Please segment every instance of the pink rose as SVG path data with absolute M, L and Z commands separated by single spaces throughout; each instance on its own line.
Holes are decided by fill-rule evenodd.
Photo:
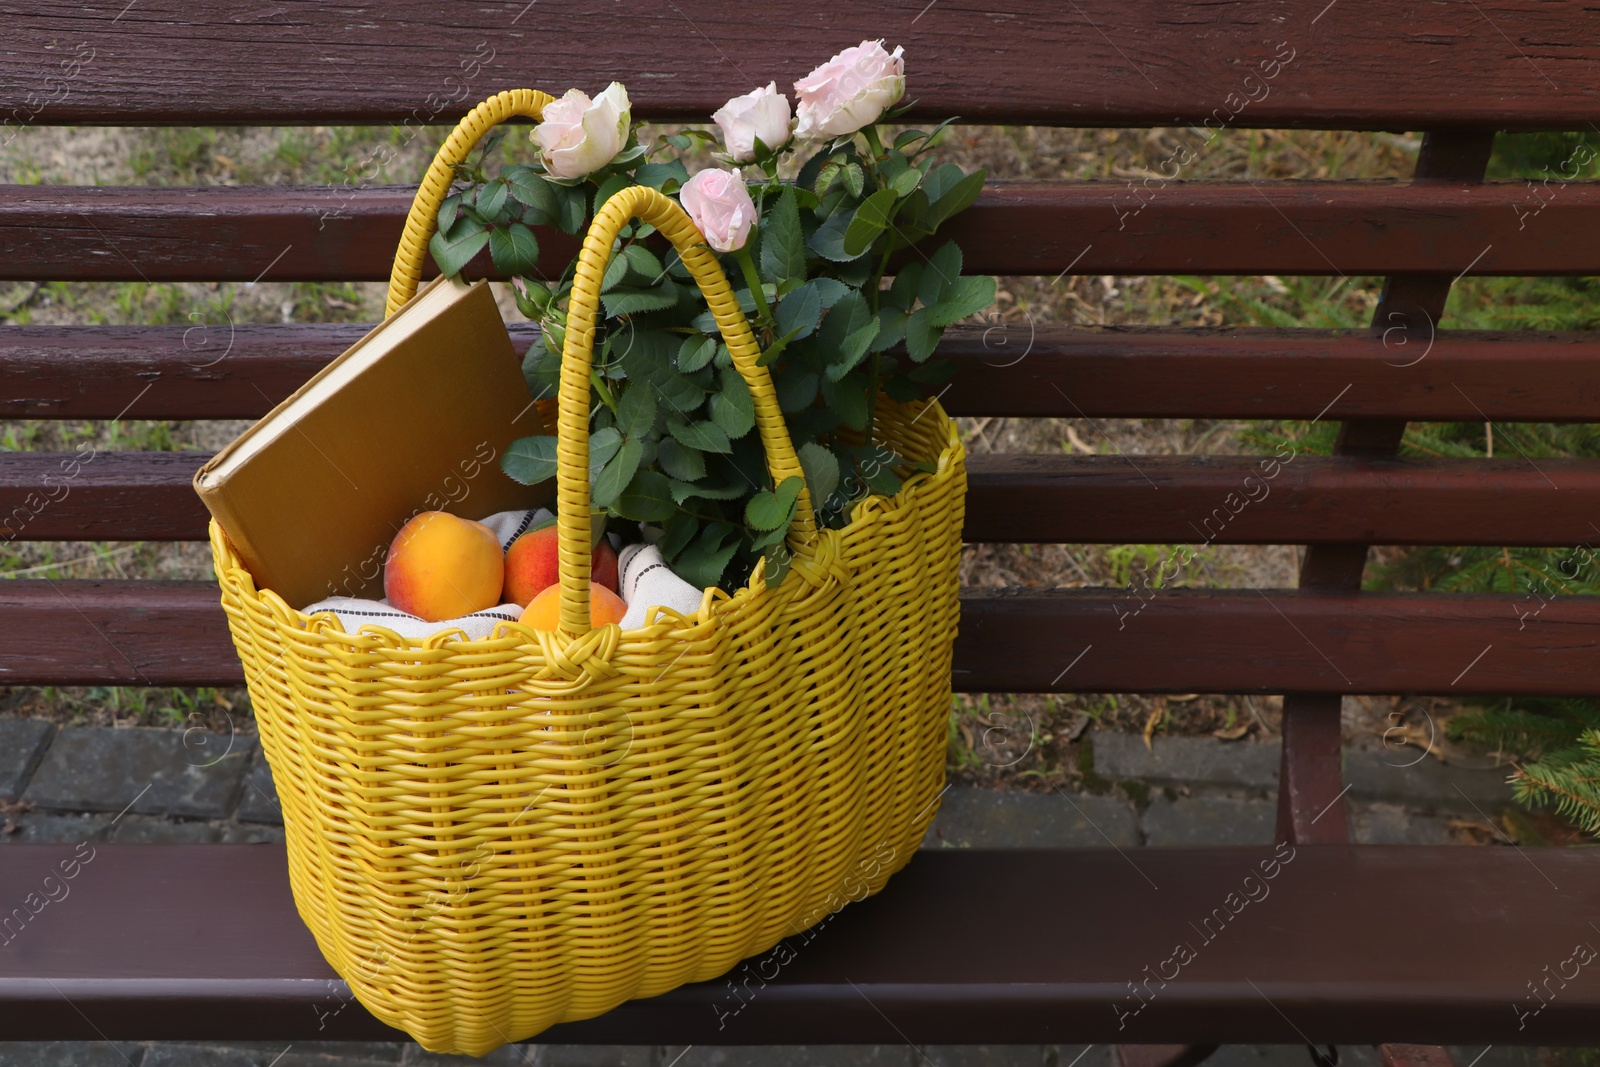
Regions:
M 821 140 L 851 134 L 872 123 L 903 96 L 905 87 L 903 49 L 897 45 L 892 54 L 885 51 L 880 41 L 867 41 L 839 53 L 795 84 L 798 122 L 795 135 L 802 140 Z
M 756 208 L 738 169 L 731 172 L 708 168 L 697 173 L 684 184 L 679 193 L 680 202 L 710 246 L 718 252 L 732 252 L 744 247 L 756 217 Z
M 627 140 L 631 118 L 631 106 L 625 88 L 614 81 L 594 100 L 575 88 L 543 109 L 543 119 L 531 133 L 532 140 L 540 147 L 544 165 L 553 176 L 570 179 L 582 178 L 604 167 L 620 152 Z
M 758 138 L 769 151 L 775 151 L 785 146 L 791 138 L 790 107 L 786 98 L 777 91 L 774 83 L 730 100 L 711 117 L 721 129 L 728 156 L 739 162 L 753 162 L 756 157 L 755 142 Z

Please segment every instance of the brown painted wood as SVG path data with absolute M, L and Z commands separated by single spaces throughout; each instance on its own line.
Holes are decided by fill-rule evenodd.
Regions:
M 1328 760 L 1328 752 L 1341 753 L 1341 696 L 1337 693 L 1293 694 L 1294 709 L 1283 716 L 1276 835 L 1279 841 L 1318 845 L 1343 844 L 1349 840 L 1349 823 L 1339 757 Z
M 1593 691 L 1593 647 L 1600 643 L 1600 598 L 1562 597 L 1541 604 L 1534 598 L 1490 595 L 1346 594 L 1288 590 L 1147 591 L 966 591 L 955 655 L 954 686 L 966 692 L 1298 692 L 1583 695 Z M 238 685 L 243 677 L 213 585 L 205 582 L 119 581 L 46 581 L 24 578 L 0 583 L 0 659 L 7 684 Z
M 1122 202 L 1124 187 L 1108 182 L 994 182 L 934 240 L 957 240 L 969 273 L 1030 274 L 1261 274 L 1352 275 L 1415 272 L 1534 275 L 1600 274 L 1600 247 L 1587 236 L 1600 230 L 1600 183 L 1568 185 L 1527 225 L 1514 209 L 1530 195 L 1523 184 L 1475 186 L 1437 182 L 1170 183 L 1133 216 Z M 104 187 L 0 186 L 0 280 L 207 281 L 386 280 L 413 187 Z M 558 271 L 576 255 L 576 239 L 545 229 L 539 233 L 545 268 Z M 467 270 L 471 276 L 494 276 L 486 254 Z
M 1283 453 L 1263 456 L 1089 456 L 989 454 L 970 455 L 965 539 L 972 542 L 1188 544 L 1197 553 L 1210 544 L 1293 544 L 1310 540 L 1354 543 L 1397 544 L 1541 545 L 1572 548 L 1571 574 L 1588 568 L 1600 534 L 1589 517 L 1600 513 L 1600 460 L 1511 460 L 1376 460 Z M 0 453 L 0 540 L 205 540 L 208 514 L 191 488 L 191 479 L 210 453 L 99 452 L 86 448 L 79 451 Z
M 719 0 L 681 7 L 640 2 L 566 4 L 555 14 L 520 2 L 444 8 L 414 0 L 221 12 L 193 0 L 144 0 L 130 10 L 13 3 L 4 8 L 9 43 L 0 81 L 11 86 L 13 122 L 144 124 L 376 124 L 452 121 L 488 93 L 532 82 L 557 94 L 574 85 L 594 93 L 615 77 L 628 84 L 638 117 L 705 119 L 725 99 L 772 79 L 784 88 L 845 43 L 878 37 L 906 47 L 909 97 L 919 120 L 958 114 L 973 122 L 1120 126 L 1185 124 L 1417 129 L 1467 125 L 1576 128 L 1600 109 L 1600 50 L 1590 11 L 1577 3 L 1489 0 L 1474 7 L 1400 0 L 1385 7 L 1381 34 L 1362 4 L 1313 5 L 1233 0 L 1198 11 L 1147 0 L 1085 0 L 1067 7 L 1042 0 L 1000 0 L 979 4 L 906 0 L 869 5 L 821 0 L 793 18 L 771 19 L 760 8 Z
M 1096 1042 L 1373 1043 L 1381 1040 L 1593 1044 L 1600 1040 L 1600 996 L 1595 983 L 1571 982 L 1535 1016 L 1526 981 L 1568 959 L 1600 902 L 1600 854 L 1591 849 L 1287 846 L 1269 848 L 1111 850 L 923 851 L 874 898 L 844 908 L 776 955 L 756 958 L 724 978 L 626 1004 L 600 1018 L 550 1029 L 540 1043 L 709 1044 L 815 1043 L 821 1037 L 852 1043 Z M 45 906 L 0 953 L 0 1039 L 395 1039 L 356 1004 L 319 954 L 290 901 L 282 845 L 89 845 L 65 900 Z M 69 845 L 6 845 L 0 855 L 0 899 L 21 902 L 75 852 Z M 1027 938 L 977 939 L 952 953 L 947 938 L 930 937 L 978 901 L 1030 916 Z M 1429 901 L 1403 923 L 1378 923 L 1397 899 Z M 1187 964 L 1168 963 L 1180 943 L 1193 953 Z
M 1325 330 L 1077 328 L 1023 321 L 951 330 L 938 352 L 958 367 L 953 383 L 934 391 L 953 415 L 1308 419 L 1407 417 L 1415 421 L 1521 420 L 1526 421 L 1591 421 L 1600 419 L 1600 337 L 1593 333 L 1439 332 L 1435 337 Z M 224 320 L 187 327 L 101 326 L 11 326 L 0 332 L 1 418 L 258 418 L 366 332 L 371 324 L 232 324 Z M 513 322 L 508 330 L 519 353 L 535 340 L 537 327 Z
M 1294 842 L 1336 843 L 1348 840 L 1349 827 L 1342 780 L 1341 699 L 1337 691 L 1317 694 L 1286 694 L 1283 707 L 1283 735 L 1277 821 L 1279 834 Z M 1407 273 L 1407 267 L 1396 264 L 1386 279 L 1370 331 L 1382 341 L 1394 339 L 1432 344 L 1454 279 L 1472 266 L 1441 273 Z M 1446 132 L 1432 131 L 1425 135 L 1415 170 L 1415 188 L 1431 188 L 1437 183 L 1454 183 L 1456 188 L 1472 188 L 1484 175 L 1496 139 L 1492 129 Z M 1322 534 L 1309 544 L 1301 561 L 1300 586 L 1306 590 L 1357 591 L 1361 586 L 1367 555 L 1367 546 Z M 1347 419 L 1341 424 L 1335 447 L 1336 455 L 1378 460 L 1395 455 L 1404 435 L 1405 419 Z M 1429 350 L 1423 348 L 1418 359 L 1402 360 L 1402 372 L 1425 360 Z M 1470 399 L 1457 383 L 1453 390 Z

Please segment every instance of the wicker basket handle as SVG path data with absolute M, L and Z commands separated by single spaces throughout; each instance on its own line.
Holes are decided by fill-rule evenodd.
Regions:
M 651 187 L 630 186 L 609 197 L 591 223 L 579 255 L 570 298 L 562 358 L 557 453 L 558 546 L 561 589 L 560 630 L 575 636 L 588 633 L 591 550 L 589 452 L 590 365 L 603 276 L 620 230 L 636 217 L 647 222 L 671 242 L 703 293 L 735 365 L 749 387 L 754 403 L 756 422 L 775 486 L 789 476 L 803 476 L 768 370 L 758 364 L 760 348 L 717 259 L 684 209 L 675 201 Z M 808 491 L 802 487 L 787 542 L 794 548 L 815 538 L 815 522 Z
M 556 98 L 537 90 L 518 89 L 501 92 L 479 104 L 463 118 L 439 149 L 429 167 L 410 208 L 392 268 L 385 315 L 392 315 L 416 293 L 440 205 L 448 194 L 456 165 L 462 163 L 482 136 L 494 126 L 512 116 L 542 117 L 543 108 Z

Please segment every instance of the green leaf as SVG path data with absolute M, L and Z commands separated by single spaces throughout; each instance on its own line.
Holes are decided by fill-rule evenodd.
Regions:
M 802 478 L 792 476 L 787 478 L 773 491 L 761 491 L 754 495 L 747 504 L 745 510 L 745 522 L 756 529 L 766 531 L 774 530 L 787 524 L 793 517 L 797 499 L 804 482 Z
M 506 274 L 521 275 L 531 274 L 537 269 L 539 250 L 537 239 L 530 228 L 519 222 L 513 222 L 508 226 L 491 230 L 489 243 L 492 259 L 497 269 Z
M 832 307 L 843 297 L 852 290 L 848 285 L 836 279 L 823 277 L 808 283 L 816 288 L 820 296 L 822 308 L 826 310 Z
M 695 541 L 683 549 L 674 561 L 672 569 L 680 577 L 694 586 L 705 588 L 719 584 L 726 568 L 740 545 L 737 537 L 728 538 L 732 530 L 718 531 L 709 526 Z M 713 533 L 721 535 L 714 537 L 706 536 Z
M 672 193 L 688 181 L 689 175 L 682 162 L 675 159 L 668 162 L 645 163 L 636 169 L 634 177 L 638 184 L 657 189 L 665 193 Z
M 923 362 L 931 356 L 942 334 L 942 329 L 932 326 L 930 308 L 920 308 L 911 314 L 906 323 L 905 334 L 907 353 L 914 362 Z
M 817 395 L 819 376 L 813 373 L 795 370 L 775 377 L 775 390 L 780 408 L 786 415 L 801 411 L 810 405 Z
M 957 366 L 954 361 L 946 359 L 930 361 L 912 369 L 907 375 L 910 380 L 921 385 L 938 385 L 947 381 L 956 373 Z
M 500 460 L 501 469 L 514 480 L 525 485 L 531 485 L 546 481 L 554 477 L 556 473 L 556 437 L 549 435 L 523 437 L 514 441 L 507 447 Z
M 640 465 L 642 449 L 638 441 L 631 438 L 623 441 L 615 455 L 608 461 L 595 479 L 592 492 L 592 505 L 597 508 L 610 508 L 626 487 L 630 484 Z
M 499 215 L 507 200 L 508 187 L 506 182 L 497 179 L 486 184 L 479 189 L 476 200 L 475 207 L 486 220 L 493 220 Z
M 619 287 L 602 296 L 601 300 L 607 317 L 662 309 L 674 306 L 678 301 L 678 291 L 676 285 L 670 281 L 664 281 L 661 285 L 647 289 L 628 287 Z
M 673 499 L 679 503 L 692 498 L 700 498 L 712 500 L 721 500 L 734 499 L 744 495 L 748 487 L 744 485 L 727 485 L 723 486 L 711 485 L 700 482 L 693 483 L 673 481 L 670 488 Z
M 706 466 L 703 454 L 697 450 L 690 448 L 667 436 L 658 443 L 656 464 L 673 479 L 685 482 L 695 482 L 705 477 Z
M 925 222 L 931 229 L 935 227 L 972 205 L 980 194 L 986 178 L 986 169 L 981 168 L 955 182 L 938 197 L 929 196 L 931 203 Z
M 880 189 L 869 196 L 857 209 L 847 225 L 842 244 L 843 251 L 853 258 L 866 252 L 876 238 L 889 224 L 895 199 L 894 189 Z
M 614 427 L 606 427 L 592 432 L 589 441 L 589 475 L 591 480 L 597 477 L 604 465 L 616 455 L 623 443 L 622 437 Z
M 617 428 L 624 435 L 630 438 L 639 437 L 649 432 L 655 421 L 657 410 L 656 399 L 648 383 L 629 383 L 623 391 L 617 405 Z
M 553 223 L 560 213 L 558 189 L 529 167 L 525 166 L 510 166 L 503 169 L 502 176 L 506 181 L 511 196 L 531 210 L 527 221 L 540 225 Z
M 649 470 L 639 470 L 611 508 L 621 517 L 640 522 L 662 522 L 679 513 L 679 507 L 673 499 L 668 479 L 660 473 Z
M 828 361 L 826 372 L 830 379 L 838 381 L 864 357 L 879 328 L 879 322 L 860 292 L 852 291 L 838 301 L 828 313 L 818 334 L 816 344 Z
M 705 335 L 687 337 L 679 348 L 676 358 L 676 364 L 681 371 L 694 372 L 709 364 L 716 351 L 717 343 L 716 337 Z
M 699 521 L 686 513 L 678 512 L 667 519 L 664 524 L 662 537 L 658 542 L 658 546 L 668 562 L 672 562 L 677 555 L 694 537 L 700 531 Z
M 954 241 L 948 241 L 928 260 L 921 278 L 917 295 L 924 307 L 931 307 L 940 302 L 961 276 L 962 256 L 959 248 Z
M 656 330 L 636 330 L 632 340 L 621 356 L 621 365 L 627 377 L 636 382 L 647 382 L 655 392 L 658 403 L 686 419 L 704 403 L 705 393 L 694 381 L 673 368 L 670 352 L 675 336 Z
M 993 303 L 997 290 L 995 278 L 988 276 L 968 276 L 959 278 L 939 302 L 929 309 L 930 322 L 933 327 L 946 327 L 986 308 Z
M 905 265 L 896 276 L 887 294 L 888 303 L 909 313 L 914 307 L 924 270 L 924 265 L 920 262 L 913 262 Z
M 775 312 L 776 328 L 780 335 L 793 335 L 791 340 L 804 338 L 814 332 L 820 322 L 823 309 L 820 290 L 815 283 L 807 283 L 792 291 L 780 301 Z
M 825 447 L 814 441 L 808 441 L 799 447 L 797 453 L 814 506 L 818 506 L 834 494 L 840 481 L 840 467 L 837 457 Z
M 852 162 L 843 167 L 843 176 L 846 184 L 852 196 L 859 197 L 864 189 L 864 173 L 862 168 L 859 164 Z
M 761 227 L 761 269 L 767 280 L 778 282 L 794 279 L 803 279 L 806 273 L 803 234 L 795 192 L 792 187 L 784 190 L 766 216 Z
M 601 292 L 606 293 L 622 284 L 628 273 L 628 263 L 624 255 L 614 252 L 608 260 L 602 275 Z
M 944 163 L 933 169 L 927 175 L 923 184 L 923 188 L 931 201 L 937 201 L 951 188 L 966 176 L 960 167 L 952 163 Z
M 909 196 L 917 187 L 923 176 L 919 170 L 909 169 L 895 177 L 890 187 L 896 198 L 904 198 Z
M 461 203 L 461 194 L 451 194 L 441 204 L 436 219 L 436 232 L 448 232 L 456 220 Z
M 840 383 L 826 377 L 820 382 L 823 401 L 841 424 L 855 430 L 864 430 L 867 422 L 868 407 L 865 388 L 855 375 Z
M 587 195 L 583 186 L 552 186 L 561 189 L 561 200 L 559 213 L 555 221 L 558 227 L 569 234 L 576 235 L 583 230 L 588 210 Z
M 429 249 L 442 274 L 452 277 L 457 276 L 471 260 L 489 242 L 489 234 L 478 224 L 468 218 L 458 218 L 449 235 L 437 231 L 430 240 Z
M 612 174 L 598 186 L 594 195 L 593 212 L 597 215 L 604 204 L 609 198 L 634 183 L 627 174 Z
M 637 284 L 647 287 L 653 286 L 661 282 L 665 276 L 666 271 L 658 257 L 642 244 L 632 243 L 622 250 L 622 257 L 626 262 L 629 274 L 637 280 Z
M 853 253 L 847 252 L 844 245 L 846 232 L 850 224 L 851 216 L 841 212 L 832 216 L 817 229 L 808 240 L 807 245 L 819 255 L 834 262 L 849 262 L 858 258 L 864 250 Z
M 880 308 L 878 313 L 879 331 L 869 346 L 869 352 L 883 352 L 904 340 L 908 316 L 905 312 L 895 307 L 887 305 Z
M 753 399 L 746 382 L 736 369 L 728 368 L 721 372 L 721 391 L 711 394 L 708 403 L 708 411 L 713 421 L 726 432 L 730 439 L 738 439 L 750 431 L 756 422 Z
M 711 422 L 701 422 L 689 423 L 674 419 L 668 422 L 668 431 L 674 439 L 687 446 L 703 452 L 712 452 L 726 454 L 733 450 L 727 434 L 719 425 Z

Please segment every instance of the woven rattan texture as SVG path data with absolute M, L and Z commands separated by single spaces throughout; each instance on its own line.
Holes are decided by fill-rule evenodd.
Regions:
M 347 635 L 330 615 L 306 616 L 255 583 L 215 523 L 210 537 L 223 600 L 284 812 L 293 897 L 325 956 L 373 1015 L 408 1032 L 429 1050 L 477 1053 L 687 982 L 711 979 L 849 901 L 878 891 L 916 850 L 942 789 L 965 480 L 964 453 L 951 421 L 934 401 L 903 404 L 879 399 L 880 439 L 899 455 L 937 465 L 891 498 L 867 498 L 842 531 L 796 522 L 790 571 L 771 589 L 759 570 L 734 596 L 711 590 L 693 618 L 662 610 L 640 630 L 578 627 L 553 635 L 509 624 L 493 638 L 468 642 L 456 631 L 413 642 L 375 626 Z M 580 397 L 561 397 L 563 627 L 578 578 L 587 592 L 587 374 Z M 676 204 L 648 190 L 628 190 L 610 200 L 592 229 L 578 273 L 597 283 L 616 228 L 638 211 L 693 256 L 696 238 Z M 738 308 L 712 255 L 694 269 L 760 405 L 772 392 Z M 760 427 L 774 475 L 790 471 L 794 453 L 774 404 Z M 587 291 L 589 328 L 569 328 L 563 373 L 587 361 L 595 292 Z M 407 241 L 426 244 L 428 225 L 407 226 Z

